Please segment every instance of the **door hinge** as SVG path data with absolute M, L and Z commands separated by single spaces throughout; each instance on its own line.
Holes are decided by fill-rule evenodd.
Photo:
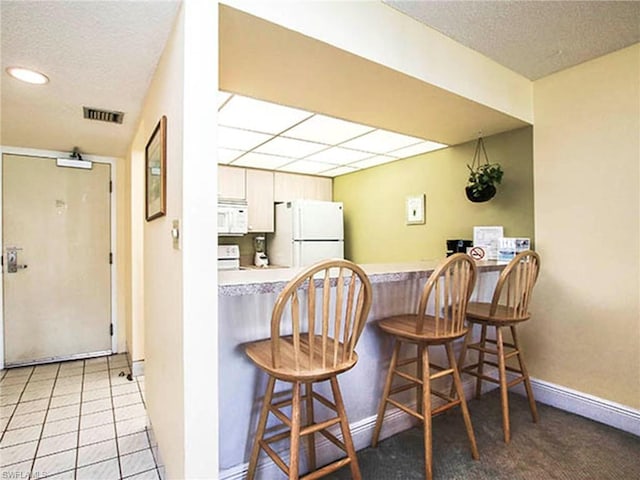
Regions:
M 112 193 L 113 189 L 113 184 L 111 180 L 109 182 L 109 193 Z
M 109 264 L 113 264 L 113 255 L 110 251 L 109 256 Z
M 112 324 L 111 322 L 110 327 L 110 336 L 113 336 L 114 332 L 113 322 Z

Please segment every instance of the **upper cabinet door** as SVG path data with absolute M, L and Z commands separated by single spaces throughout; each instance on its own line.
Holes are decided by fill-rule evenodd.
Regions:
M 248 229 L 249 233 L 255 232 L 264 233 L 269 233 L 274 232 L 274 172 L 270 171 L 246 169 L 246 195 L 248 206 Z
M 246 185 L 245 174 L 246 170 L 243 168 L 220 165 L 218 167 L 218 198 L 225 199 L 237 199 L 244 200 L 247 198 L 246 193 Z
M 308 199 L 315 200 L 332 201 L 332 179 L 330 178 L 280 172 L 274 172 L 274 202 L 280 202 L 289 201 L 297 199 Z

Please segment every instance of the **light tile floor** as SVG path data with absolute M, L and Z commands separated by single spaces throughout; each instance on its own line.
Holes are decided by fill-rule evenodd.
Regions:
M 144 393 L 144 377 L 139 377 L 130 381 L 126 377 L 131 372 L 125 354 L 29 367 L 0 370 L 0 479 L 33 479 L 111 480 L 120 479 L 143 480 L 163 480 L 164 470 L 158 458 L 158 448 L 147 420 Z

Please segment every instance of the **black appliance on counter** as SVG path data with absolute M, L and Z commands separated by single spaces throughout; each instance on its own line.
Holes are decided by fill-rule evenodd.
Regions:
M 454 239 L 446 240 L 447 257 L 452 255 L 455 253 L 466 253 L 468 248 L 473 246 L 472 240 Z

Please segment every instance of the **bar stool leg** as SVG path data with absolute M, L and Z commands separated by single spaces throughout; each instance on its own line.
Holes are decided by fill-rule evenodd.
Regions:
M 401 344 L 399 340 L 394 340 L 394 348 L 388 372 L 386 378 L 383 392 L 379 406 L 378 413 L 374 430 L 371 446 L 375 448 L 378 442 L 388 398 L 391 387 L 393 375 L 396 368 L 397 361 Z
M 416 363 L 416 367 L 417 373 L 416 378 L 422 379 L 423 375 L 422 354 L 422 349 L 427 348 L 419 344 L 416 346 L 417 350 Z M 422 384 L 417 384 L 417 412 L 421 414 L 423 413 L 422 408 L 422 401 L 420 400 L 423 396 L 423 388 Z
M 351 475 L 354 480 L 362 480 L 355 449 L 350 432 L 350 428 L 337 379 L 334 375 L 330 380 L 331 385 L 337 412 L 339 416 L 341 429 L 343 436 L 344 442 L 350 462 Z
M 479 455 L 475 437 L 463 389 L 451 343 L 447 343 L 445 346 L 451 369 L 452 369 L 453 382 L 459 399 L 463 417 L 469 440 L 471 446 L 472 458 L 479 459 Z
M 516 326 L 512 326 L 510 327 L 514 344 L 517 351 L 517 358 L 519 363 L 520 369 L 524 378 L 525 387 L 532 416 L 533 423 L 538 423 L 538 416 L 537 409 L 533 392 L 530 381 L 530 378 L 521 352 L 519 343 L 516 332 Z
M 430 381 L 430 374 L 428 352 L 428 347 L 423 347 L 421 357 L 422 365 L 422 372 L 423 390 L 422 401 L 424 445 L 425 476 L 426 480 L 432 480 L 433 476 L 432 467 L 432 425 L 431 404 Z
M 305 383 L 306 403 L 306 425 L 310 425 L 314 423 L 313 387 L 313 383 Z M 311 433 L 307 435 L 308 445 L 308 452 L 309 470 L 312 471 L 316 470 L 316 463 L 315 440 L 315 433 Z
M 467 333 L 464 338 L 461 351 L 459 357 L 456 367 L 461 378 L 463 371 L 469 344 L 472 340 L 472 325 L 470 325 Z M 456 386 L 454 381 L 452 381 L 449 396 L 453 398 L 456 393 Z
M 290 452 L 289 475 L 290 480 L 299 479 L 299 450 L 300 446 L 299 442 L 300 438 L 301 416 L 301 383 L 296 381 L 297 382 L 293 382 L 292 391 L 291 429 L 290 436 Z
M 264 436 L 265 429 L 276 380 L 274 377 L 269 376 L 268 383 L 267 385 L 256 432 L 248 469 L 247 480 L 253 480 L 254 477 L 261 446 L 260 444 Z
M 484 357 L 485 355 L 484 350 L 486 347 L 486 342 L 487 326 L 482 323 L 481 332 L 480 347 L 478 359 L 478 366 L 477 371 L 478 375 L 476 383 L 476 390 L 475 395 L 476 399 L 480 398 L 482 391 L 482 379 L 484 363 Z
M 500 327 L 496 326 L 496 336 L 498 356 L 499 372 L 499 379 L 501 398 L 503 425 L 504 437 L 505 443 L 510 443 L 510 438 L 509 409 L 508 402 L 508 391 L 506 375 L 505 355 L 502 331 Z

